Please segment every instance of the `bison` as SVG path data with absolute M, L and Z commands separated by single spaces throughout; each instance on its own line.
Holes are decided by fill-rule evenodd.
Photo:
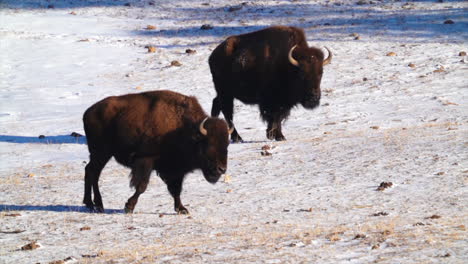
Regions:
M 217 96 L 213 100 L 211 115 L 217 117 L 221 110 L 229 126 L 233 131 L 231 138 L 233 142 L 243 141 L 235 128 L 233 122 L 233 102 L 234 98 L 239 100 L 246 104 L 259 104 L 261 118 L 269 124 L 266 133 L 268 139 L 274 139 L 278 141 L 285 140 L 281 126 L 282 121 L 288 117 L 292 108 L 298 104 L 302 105 L 307 109 L 313 109 L 319 105 L 321 94 L 320 86 L 323 70 L 323 66 L 331 62 L 332 54 L 330 50 L 326 48 L 329 54 L 325 60 L 321 49 L 308 46 L 303 30 L 295 27 L 275 26 L 253 32 L 229 37 L 215 48 L 209 58 L 209 64 Z
M 175 211 L 182 214 L 187 214 L 188 210 L 183 206 L 180 197 L 183 181 L 187 173 L 200 168 L 206 180 L 211 183 L 216 183 L 222 174 L 226 172 L 229 138 L 228 126 L 224 120 L 210 117 L 205 113 L 196 98 L 169 91 L 154 91 L 142 93 L 108 97 L 91 106 L 84 114 L 83 120 L 90 157 L 90 161 L 85 168 L 84 198 L 83 202 L 89 209 L 104 212 L 98 181 L 102 170 L 112 156 L 117 162 L 131 169 L 130 178 L 130 186 L 135 187 L 135 194 L 130 197 L 125 205 L 125 212 L 132 213 L 140 195 L 146 190 L 152 170 L 155 170 L 166 184 L 170 193 L 173 197 Z M 92 202 L 91 189 L 95 194 Z

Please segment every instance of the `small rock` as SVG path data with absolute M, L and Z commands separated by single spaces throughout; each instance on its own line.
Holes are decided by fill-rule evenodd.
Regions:
M 227 189 L 226 191 L 227 193 L 231 193 L 232 191 L 232 189 Z
M 468 54 L 464 51 L 460 51 L 462 52 L 459 52 L 459 56 L 465 56 Z
M 32 242 L 21 247 L 21 250 L 31 250 L 36 249 L 41 247 L 41 245 L 35 241 L 33 242 Z
M 449 257 L 452 255 L 449 253 L 447 253 L 443 255 L 439 255 L 438 257 L 445 258 Z
M 364 5 L 368 4 L 368 2 L 364 0 L 360 0 L 355 4 L 360 5 Z
M 431 217 L 426 217 L 426 219 L 439 219 L 442 217 L 439 215 L 433 214 L 435 215 L 429 216 Z
M 364 81 L 368 81 L 368 78 L 364 77 L 363 80 Z
M 140 86 L 135 87 L 136 90 L 141 90 L 143 88 Z
M 43 135 L 39 135 L 38 139 L 39 138 L 40 139 L 44 139 L 46 137 Z
M 159 218 L 165 217 L 163 216 L 165 215 L 161 213 L 160 215 L 159 213 Z
M 376 244 L 372 246 L 372 250 L 374 250 L 380 248 L 380 244 Z
M 82 227 L 81 226 L 80 231 L 84 231 L 91 230 L 91 227 L 87 226 L 83 226 L 85 227 Z
M 177 60 L 173 60 L 172 62 L 171 60 L 171 66 L 174 66 L 179 67 L 183 65 L 178 61 Z
M 413 225 L 415 226 L 425 226 L 425 224 L 421 222 L 418 222 Z
M 129 3 L 125 3 L 124 6 L 130 7 L 132 5 Z
M 303 247 L 306 245 L 302 242 L 298 242 L 296 243 L 292 243 L 287 246 L 291 247 Z
M 202 25 L 200 29 L 203 30 L 209 30 L 213 29 L 213 26 L 208 24 L 203 24 L 205 25 Z
M 377 126 L 372 126 L 369 128 L 376 130 L 377 130 L 381 127 Z
M 156 26 L 150 25 L 146 25 L 148 26 L 144 29 L 149 30 L 155 30 L 156 28 Z
M 366 238 L 366 235 L 362 234 L 358 234 L 352 239 L 361 239 Z
M 353 39 L 356 40 L 360 40 L 362 38 L 359 36 L 357 36 Z
M 225 174 L 224 177 L 223 181 L 224 183 L 228 183 L 231 182 L 231 176 L 229 174 Z
M 269 152 L 266 150 L 263 151 L 261 151 L 261 155 L 264 156 L 270 156 L 273 154 Z
M 52 9 L 56 7 L 55 6 L 51 4 L 50 3 L 47 7 L 48 9 Z
M 21 216 L 21 214 L 17 213 L 13 213 L 9 214 L 5 214 L 5 216 L 10 217 L 14 217 Z
M 188 49 L 187 48 L 185 52 L 188 54 L 192 54 L 196 53 L 196 50 Z
M 82 39 L 77 42 L 88 42 L 91 40 L 87 39 Z
M 454 21 L 449 19 L 449 20 L 444 21 L 444 24 L 454 24 L 455 22 Z
M 263 146 L 262 146 L 261 150 L 270 150 L 271 148 L 271 146 L 269 145 L 265 145 Z
M 31 178 L 35 177 L 35 174 L 34 173 L 30 173 L 26 176 L 29 178 Z
M 360 35 L 357 33 L 353 33 L 348 36 L 354 37 L 358 37 Z
M 391 182 L 381 182 L 378 188 L 377 187 L 377 191 L 382 191 L 393 186 L 393 183 Z
M 389 214 L 386 212 L 380 212 L 373 214 L 373 216 L 386 216 Z
M 326 130 L 323 134 L 328 135 L 333 133 L 328 131 L 327 132 Z
M 69 135 L 76 138 L 78 137 L 82 137 L 84 136 L 80 134 L 75 132 L 73 132 Z
M 445 172 L 440 172 L 436 173 L 436 175 L 440 176 L 445 175 Z
M 394 52 L 390 52 L 385 55 L 387 56 L 394 56 L 398 55 Z
M 77 13 L 73 11 L 68 14 L 72 15 L 77 15 Z
M 228 12 L 232 12 L 237 11 L 242 9 L 244 7 L 241 5 L 237 6 L 233 6 L 228 8 L 227 10 Z
M 155 53 L 156 51 L 156 47 L 152 46 L 147 46 L 148 53 Z
M 407 65 L 411 68 L 415 68 L 417 66 L 413 63 L 411 63 Z

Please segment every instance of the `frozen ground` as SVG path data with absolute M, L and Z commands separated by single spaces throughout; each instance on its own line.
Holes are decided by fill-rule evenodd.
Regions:
M 2 0 L 0 8 L 0 263 L 48 263 L 52 262 L 111 263 L 466 263 L 468 256 L 467 226 L 468 222 L 468 107 L 467 56 L 458 56 L 461 51 L 468 52 L 468 3 L 460 0 L 378 1 L 248 1 L 194 1 L 78 0 L 74 1 Z M 142 195 L 133 216 L 123 214 L 123 204 L 133 192 L 128 186 L 128 170 L 111 161 L 103 172 L 100 182 L 106 214 L 87 213 L 82 206 L 84 168 L 88 153 L 84 139 L 69 136 L 72 132 L 83 133 L 81 117 L 87 107 L 105 96 L 160 89 L 169 89 L 198 97 L 205 110 L 209 113 L 214 92 L 207 63 L 211 50 L 227 36 L 259 29 L 273 24 L 294 25 L 305 29 L 310 45 L 330 48 L 335 54 L 332 64 L 326 66 L 322 82 L 323 100 L 317 110 L 294 109 L 284 128 L 286 142 L 265 141 L 265 125 L 261 122 L 256 108 L 237 103 L 235 119 L 238 131 L 248 143 L 229 145 L 229 178 L 213 186 L 206 182 L 199 171 L 187 176 L 182 197 L 191 213 L 188 217 L 173 214 L 172 201 L 163 182 L 154 175 L 147 192 Z M 34 240 L 43 246 L 33 250 L 20 250 Z M 272 145 L 272 156 L 261 156 L 263 145 Z M 393 187 L 381 191 L 376 190 L 381 182 L 393 182 Z M 156 53 L 147 53 L 145 45 L 155 45 Z M 200 30 L 202 24 L 213 24 L 213 30 Z M 172 60 L 178 60 L 183 66 L 170 68 Z M 197 50 L 195 54 L 185 54 L 187 48 Z M 146 30 L 147 25 L 154 25 L 156 30 Z

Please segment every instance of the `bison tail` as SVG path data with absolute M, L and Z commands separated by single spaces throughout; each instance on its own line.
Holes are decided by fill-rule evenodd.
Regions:
M 135 188 L 136 184 L 137 186 L 137 181 L 134 170 L 133 168 L 129 174 L 130 182 L 129 187 L 131 188 Z

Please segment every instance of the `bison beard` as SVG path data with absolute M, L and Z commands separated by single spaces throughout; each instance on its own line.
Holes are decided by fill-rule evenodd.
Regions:
M 209 59 L 209 63 L 217 95 L 213 100 L 211 115 L 217 117 L 222 110 L 230 128 L 234 130 L 230 138 L 235 142 L 243 141 L 233 125 L 233 100 L 237 99 L 247 104 L 259 104 L 261 118 L 269 124 L 266 133 L 268 139 L 285 140 L 280 124 L 289 116 L 291 108 L 299 104 L 308 109 L 313 109 L 319 105 L 321 95 L 320 84 L 323 70 L 323 66 L 331 62 L 332 54 L 327 48 L 329 55 L 325 60 L 322 50 L 312 47 L 308 47 L 304 33 L 301 29 L 293 27 L 275 26 L 251 33 L 229 37 L 214 50 Z
M 135 188 L 135 194 L 130 197 L 125 205 L 125 210 L 128 214 L 133 211 L 140 195 L 146 190 L 151 173 L 154 169 L 167 185 L 169 191 L 174 199 L 174 207 L 176 212 L 185 214 L 189 212 L 181 202 L 180 195 L 184 178 L 187 173 L 196 169 L 201 169 L 207 181 L 214 184 L 227 169 L 227 149 L 229 142 L 229 131 L 225 121 L 215 118 L 208 118 L 195 98 L 168 91 L 156 91 L 107 98 L 91 106 L 85 113 L 83 119 L 90 155 L 90 161 L 85 169 L 85 187 L 83 203 L 90 209 L 100 212 L 104 211 L 103 203 L 98 184 L 99 178 L 102 170 L 111 157 L 115 158 L 117 162 L 131 169 L 130 178 L 130 185 Z M 93 190 L 94 200 L 90 197 Z

